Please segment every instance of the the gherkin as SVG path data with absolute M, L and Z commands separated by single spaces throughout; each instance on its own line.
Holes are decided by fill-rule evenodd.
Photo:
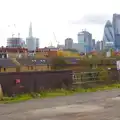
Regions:
M 105 25 L 104 30 L 104 32 L 103 39 L 105 49 L 106 47 L 113 48 L 114 46 L 115 37 L 114 36 L 114 31 L 112 25 L 112 23 L 108 20 Z

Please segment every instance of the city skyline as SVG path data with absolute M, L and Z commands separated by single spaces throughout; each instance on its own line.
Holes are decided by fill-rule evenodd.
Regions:
M 64 0 L 57 0 L 59 1 L 54 0 L 48 1 L 50 0 L 33 0 L 30 1 L 26 0 L 14 0 L 8 1 L 10 0 L 3 0 L 5 1 L 0 1 L 0 14 L 2 19 L 0 21 L 0 35 L 1 41 L 0 39 L 1 46 L 6 45 L 7 37 L 11 36 L 7 34 L 14 28 L 8 27 L 9 26 L 15 24 L 16 26 L 16 31 L 20 32 L 22 38 L 24 38 L 28 37 L 29 31 L 29 24 L 31 20 L 33 24 L 33 36 L 40 38 L 40 45 L 41 47 L 50 45 L 49 44 L 51 40 L 54 46 L 54 44 L 56 44 L 53 33 L 54 32 L 58 42 L 59 40 L 60 44 L 64 43 L 64 40 L 68 37 L 72 38 L 76 43 L 77 41 L 77 33 L 81 31 L 82 29 L 86 29 L 88 31 L 93 34 L 93 38 L 97 40 L 102 40 L 103 36 L 105 22 L 109 19 L 112 20 L 112 17 L 113 13 L 120 13 L 119 4 L 120 2 L 117 0 L 115 2 L 112 0 L 110 1 L 106 0 L 102 1 L 90 0 L 91 1 L 85 0 L 86 1 L 78 0 L 75 1 L 71 0 L 72 1 Z M 101 8 L 102 5 L 102 10 Z M 107 10 L 106 8 L 107 5 Z

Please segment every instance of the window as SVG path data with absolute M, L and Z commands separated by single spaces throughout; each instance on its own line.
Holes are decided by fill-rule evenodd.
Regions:
M 4 58 L 4 55 L 2 55 L 2 58 Z
M 43 60 L 44 63 L 47 61 Z
M 93 64 L 90 64 L 90 68 L 92 69 L 93 68 Z
M 31 70 L 33 70 L 33 66 L 31 66 Z
M 50 66 L 49 65 L 48 63 L 47 66 L 48 70 Z
M 4 68 L 4 71 L 6 71 L 6 68 Z

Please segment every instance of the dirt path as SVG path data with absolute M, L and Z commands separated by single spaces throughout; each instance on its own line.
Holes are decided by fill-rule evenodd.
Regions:
M 89 93 L 83 93 L 71 96 L 63 97 L 59 97 L 47 99 L 39 99 L 28 101 L 22 103 L 12 104 L 0 105 L 0 120 L 62 120 L 87 120 L 117 120 L 118 117 L 120 119 L 120 98 L 116 96 L 120 95 L 120 89 L 116 89 L 114 90 L 101 92 Z

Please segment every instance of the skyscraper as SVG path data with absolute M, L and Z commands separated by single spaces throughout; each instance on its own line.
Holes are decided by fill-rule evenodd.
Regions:
M 112 23 L 108 20 L 105 25 L 104 29 L 104 33 L 103 38 L 104 49 L 107 49 L 114 48 L 114 44 L 115 40 L 114 35 L 114 31 L 112 25 Z
M 78 44 L 82 44 L 80 45 L 83 46 L 84 52 L 91 52 L 92 50 L 92 34 L 87 31 L 81 31 L 83 32 L 79 32 L 78 35 Z
M 36 38 L 36 48 L 39 48 L 39 38 Z
M 120 14 L 113 14 L 113 21 L 112 22 L 114 31 L 115 41 L 115 47 L 116 49 L 120 49 Z
M 95 50 L 95 39 L 92 39 L 92 50 Z
M 71 38 L 66 38 L 65 41 L 65 49 L 72 49 L 73 41 L 73 39 Z
M 103 50 L 103 41 L 101 39 L 100 44 L 100 50 Z
M 96 51 L 98 51 L 99 53 L 100 49 L 100 43 L 101 45 L 100 41 L 97 41 L 96 44 Z
M 29 51 L 31 52 L 36 50 L 36 38 L 33 37 L 32 32 L 32 23 L 30 23 L 29 31 L 29 35 L 27 39 L 26 38 L 26 42 L 28 50 Z
M 29 33 L 29 37 L 33 37 L 32 32 L 32 22 L 30 22 Z

